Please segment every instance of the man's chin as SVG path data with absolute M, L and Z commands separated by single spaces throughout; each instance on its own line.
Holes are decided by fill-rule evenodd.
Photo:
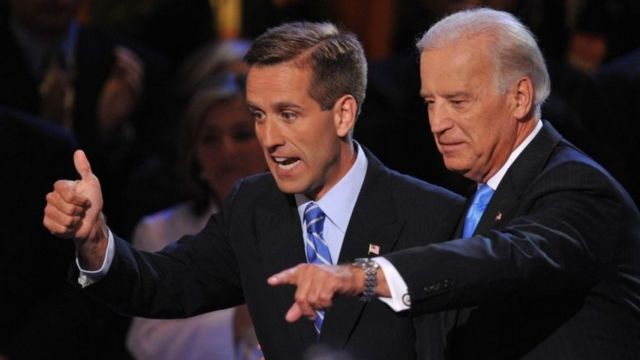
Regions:
M 463 171 L 461 169 L 445 159 L 444 159 L 443 163 L 444 163 L 445 168 L 449 171 L 457 173 L 463 173 Z
M 278 189 L 282 192 L 286 194 L 294 194 L 305 193 L 305 187 L 300 185 L 300 184 L 290 181 L 286 181 L 275 177 L 275 179 Z
M 470 170 L 468 167 L 460 166 L 459 164 L 449 163 L 445 161 L 444 164 L 445 168 L 449 171 L 457 174 L 462 176 L 468 179 L 471 174 L 470 175 Z
M 315 199 L 319 191 L 318 187 L 310 186 L 305 186 L 305 184 L 299 182 L 285 181 L 276 177 L 275 179 L 277 186 L 281 192 L 292 195 L 299 194 L 304 194 L 311 199 Z

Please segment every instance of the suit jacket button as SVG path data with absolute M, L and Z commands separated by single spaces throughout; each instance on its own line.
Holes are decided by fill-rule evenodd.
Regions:
M 411 306 L 411 299 L 409 294 L 407 293 L 402 296 L 402 301 L 405 306 Z

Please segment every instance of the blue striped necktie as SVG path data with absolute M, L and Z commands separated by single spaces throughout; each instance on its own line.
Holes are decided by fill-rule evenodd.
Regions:
M 482 215 L 486 208 L 494 192 L 487 184 L 480 185 L 475 194 L 471 205 L 467 213 L 465 220 L 463 231 L 463 238 L 466 238 L 472 236 Z
M 305 247 L 307 262 L 313 264 L 321 264 L 332 265 L 331 255 L 327 244 L 323 237 L 323 224 L 326 216 L 316 202 L 310 202 L 304 210 L 304 221 L 307 235 L 305 241 Z M 324 318 L 324 310 L 316 310 L 315 329 L 319 336 Z

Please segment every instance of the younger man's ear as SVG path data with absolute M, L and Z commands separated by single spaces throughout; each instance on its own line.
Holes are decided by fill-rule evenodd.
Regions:
M 356 99 L 351 95 L 344 95 L 338 99 L 334 105 L 333 111 L 334 115 L 334 123 L 338 137 L 344 137 L 350 134 L 355 125 L 358 108 Z

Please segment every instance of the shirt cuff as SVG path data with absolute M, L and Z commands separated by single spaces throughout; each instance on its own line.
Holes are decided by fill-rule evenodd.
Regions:
M 105 258 L 101 267 L 97 270 L 92 271 L 83 269 L 80 264 L 76 253 L 76 265 L 79 270 L 79 275 L 77 280 L 79 285 L 83 288 L 95 283 L 105 277 L 112 263 L 114 255 L 114 240 L 112 232 L 108 228 L 108 241 Z
M 387 304 L 394 311 L 398 312 L 410 309 L 411 302 L 410 301 L 410 297 L 408 293 L 408 286 L 392 263 L 385 258 L 381 257 L 376 257 L 371 260 L 376 262 L 380 267 L 384 275 L 392 297 L 379 297 L 379 300 Z

